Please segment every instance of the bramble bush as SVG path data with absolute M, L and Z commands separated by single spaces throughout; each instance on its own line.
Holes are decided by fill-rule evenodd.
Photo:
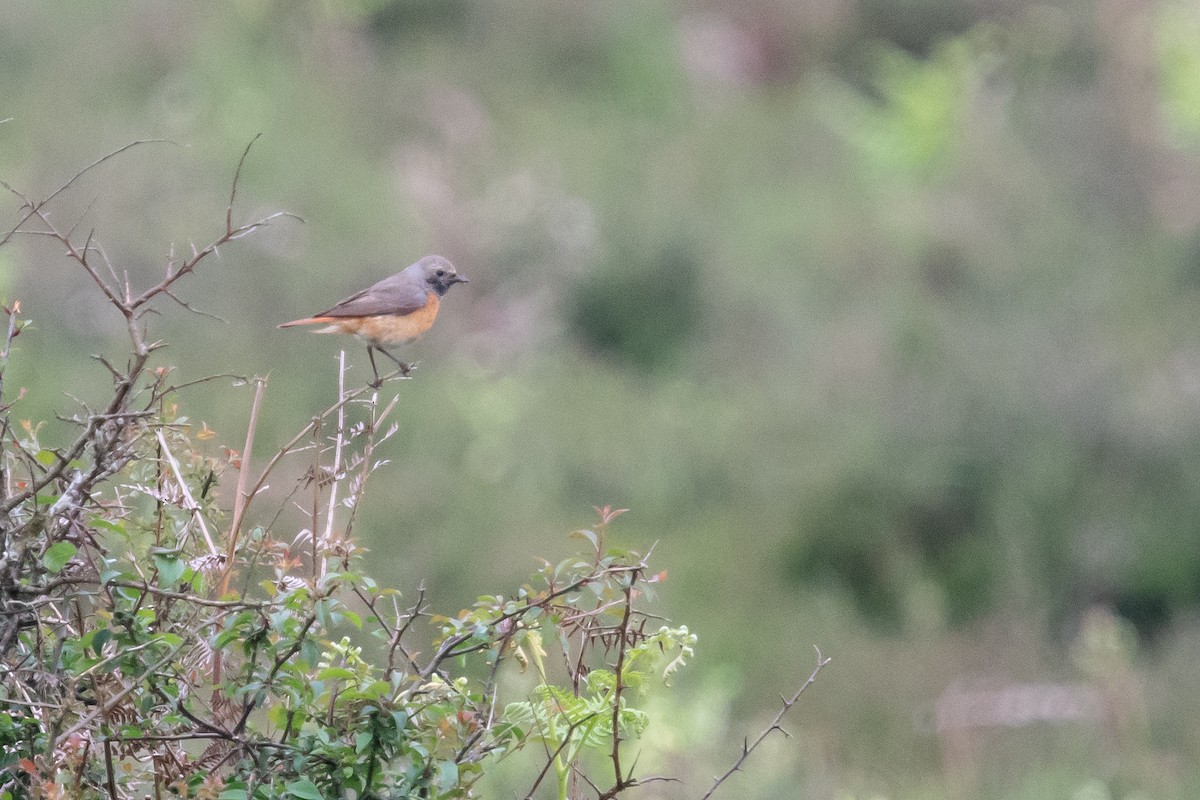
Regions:
M 7 303 L 0 368 L 0 798 L 198 798 L 467 797 L 488 766 L 523 749 L 540 755 L 527 793 L 611 798 L 663 776 L 637 777 L 627 743 L 643 734 L 651 720 L 636 704 L 640 692 L 667 680 L 691 658 L 696 638 L 686 627 L 667 624 L 644 609 L 664 575 L 651 569 L 647 555 L 609 548 L 605 530 L 622 511 L 604 507 L 593 529 L 578 532 L 584 553 L 544 568 L 507 595 L 486 595 L 457 615 L 432 615 L 420 588 L 408 600 L 363 572 L 364 551 L 350 534 L 370 477 L 383 462 L 378 450 L 395 432 L 396 396 L 387 402 L 371 387 L 346 388 L 344 359 L 337 375 L 337 399 L 256 469 L 253 463 L 255 429 L 267 380 L 257 378 L 244 446 L 213 456 L 213 430 L 195 424 L 182 412 L 186 383 L 175 383 L 172 370 L 152 363 L 162 343 L 148 339 L 145 317 L 176 298 L 175 287 L 220 247 L 290 217 L 284 212 L 238 226 L 233 222 L 240 160 L 221 232 L 185 259 L 169 258 L 162 280 L 136 291 L 88 234 L 58 227 L 47 207 L 83 174 L 128 150 L 131 144 L 95 162 L 41 201 L 6 186 L 19 202 L 18 221 L 0 239 L 1 247 L 23 236 L 50 237 L 125 321 L 130 345 L 123 366 L 97 355 L 114 384 L 104 408 L 78 407 L 70 442 L 42 442 L 40 426 L 18 419 L 19 400 L 3 382 L 14 343 L 27 325 L 17 301 Z M 504 670 L 527 671 L 537 685 L 523 697 L 501 697 Z M 235 483 L 231 507 L 222 506 L 214 489 Z M 306 508 L 305 524 L 295 530 L 285 509 Z M 286 463 L 300 479 L 271 484 Z M 710 793 L 755 749 L 750 743 Z M 796 694 L 757 741 L 778 728 Z

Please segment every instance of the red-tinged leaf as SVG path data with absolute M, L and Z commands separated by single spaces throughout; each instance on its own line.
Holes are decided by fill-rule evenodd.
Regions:
M 25 758 L 18 762 L 22 770 L 31 775 L 37 775 L 37 769 L 32 760 Z
M 602 507 L 594 507 L 600 517 L 603 525 L 607 525 L 614 519 L 622 514 L 626 513 L 629 509 L 613 509 L 611 505 L 606 505 Z

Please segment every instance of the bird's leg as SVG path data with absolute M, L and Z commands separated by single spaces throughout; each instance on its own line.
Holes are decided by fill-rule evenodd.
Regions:
M 369 385 L 373 388 L 378 388 L 382 385 L 383 381 L 378 372 L 373 353 L 376 348 L 372 345 L 368 345 L 368 354 L 374 375 L 374 380 Z
M 399 360 L 395 356 L 385 349 L 376 345 L 368 345 L 368 354 L 375 378 L 369 385 L 373 388 L 378 388 L 383 384 L 383 379 L 380 375 L 374 357 L 374 352 L 378 351 L 393 361 L 399 369 L 402 376 L 408 377 L 412 369 L 413 365 Z
M 376 349 L 392 360 L 398 367 L 402 375 L 406 377 L 410 374 L 412 368 L 411 364 L 401 361 L 388 351 L 386 349 L 377 347 Z

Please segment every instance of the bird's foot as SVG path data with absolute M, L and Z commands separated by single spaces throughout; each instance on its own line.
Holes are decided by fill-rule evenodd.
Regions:
M 417 362 L 409 363 L 397 361 L 397 372 L 382 377 L 376 374 L 375 379 L 367 384 L 371 389 L 378 389 L 388 380 L 400 378 L 407 378 L 411 376 L 411 372 L 417 367 Z

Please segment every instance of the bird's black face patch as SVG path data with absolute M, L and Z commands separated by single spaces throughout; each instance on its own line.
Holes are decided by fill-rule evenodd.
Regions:
M 452 268 L 447 269 L 439 268 L 428 275 L 427 281 L 433 290 L 440 296 L 444 295 L 448 290 L 451 285 L 461 282 L 466 282 L 466 278 L 461 276 Z

